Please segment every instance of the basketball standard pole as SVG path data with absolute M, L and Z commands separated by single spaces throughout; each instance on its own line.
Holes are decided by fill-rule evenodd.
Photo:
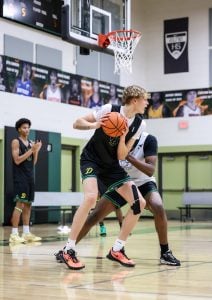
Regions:
M 131 0 L 123 0 L 123 16 L 125 16 L 125 19 L 123 19 L 123 29 L 125 30 L 129 30 L 133 29 L 131 27 Z

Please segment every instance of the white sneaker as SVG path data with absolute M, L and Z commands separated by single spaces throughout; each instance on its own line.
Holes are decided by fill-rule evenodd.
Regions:
M 10 234 L 9 243 L 17 243 L 17 244 L 21 243 L 25 243 L 25 239 L 22 237 L 20 237 L 18 233 L 12 233 Z
M 59 227 L 58 228 L 58 233 L 61 234 L 69 234 L 71 230 L 68 226 L 61 226 Z
M 24 240 L 24 242 L 37 242 L 42 240 L 42 238 L 35 235 L 31 233 L 24 233 L 23 232 L 22 237 Z

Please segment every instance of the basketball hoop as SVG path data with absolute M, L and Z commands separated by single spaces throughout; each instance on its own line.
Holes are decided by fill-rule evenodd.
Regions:
M 132 68 L 133 54 L 136 47 L 141 37 L 141 33 L 137 31 L 133 30 L 119 30 L 115 31 L 112 31 L 105 35 L 101 34 L 99 34 L 98 38 L 98 42 L 99 46 L 103 48 L 107 48 L 108 46 L 114 51 L 115 61 L 115 66 L 114 73 L 115 73 L 119 74 L 121 70 L 123 70 L 128 73 L 132 73 Z

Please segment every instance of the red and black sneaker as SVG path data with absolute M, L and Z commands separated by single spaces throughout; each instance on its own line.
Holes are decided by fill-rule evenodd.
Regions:
M 85 265 L 78 260 L 76 256 L 76 252 L 72 249 L 68 249 L 66 253 L 63 249 L 62 253 L 59 254 L 60 259 L 67 265 L 69 269 L 75 270 L 79 270 L 85 268 Z
M 118 262 L 122 265 L 126 267 L 135 267 L 135 264 L 133 260 L 129 259 L 125 253 L 125 251 L 123 247 L 120 251 L 114 251 L 112 247 L 111 249 L 106 257 L 111 260 L 113 261 L 117 261 Z

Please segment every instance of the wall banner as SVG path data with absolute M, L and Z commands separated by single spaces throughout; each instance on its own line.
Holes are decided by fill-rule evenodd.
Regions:
M 172 73 L 189 72 L 188 57 L 188 18 L 181 18 L 179 19 L 165 20 L 164 23 L 164 74 Z
M 52 69 L 48 67 L 23 61 L 22 60 L 6 56 L 0 55 L 0 91 L 14 93 L 24 96 L 34 97 L 53 102 L 59 102 L 73 105 L 82 106 L 95 109 L 107 103 L 116 104 L 121 104 L 123 91 L 123 87 L 110 83 L 61 71 L 62 70 Z
M 212 115 L 212 88 L 201 88 L 197 89 L 180 90 L 170 91 L 156 91 L 150 93 L 149 105 L 145 113 L 145 118 L 150 118 L 148 119 L 157 118 L 182 117 L 192 117 L 199 116 Z

